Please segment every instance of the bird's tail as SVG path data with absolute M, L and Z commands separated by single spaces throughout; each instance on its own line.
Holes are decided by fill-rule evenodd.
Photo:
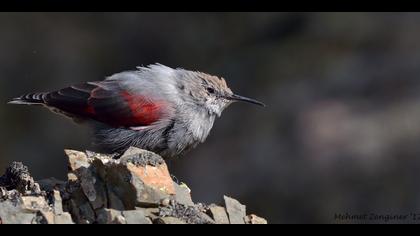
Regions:
M 42 105 L 45 103 L 44 98 L 47 93 L 29 93 L 16 98 L 14 98 L 7 103 L 10 104 L 17 104 L 22 105 L 20 104 L 29 105 Z

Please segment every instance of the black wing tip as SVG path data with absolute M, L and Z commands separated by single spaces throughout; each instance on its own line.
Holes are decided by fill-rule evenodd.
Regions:
M 28 94 L 18 97 L 12 99 L 7 102 L 7 104 L 27 105 L 44 104 L 44 102 L 42 98 L 43 94 L 41 93 L 31 93 L 33 94 Z
M 7 104 L 22 104 L 23 102 L 21 98 L 22 97 L 17 97 L 19 98 L 14 98 L 8 101 Z

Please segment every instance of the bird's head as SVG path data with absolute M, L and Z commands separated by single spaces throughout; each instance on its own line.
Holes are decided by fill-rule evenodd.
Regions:
M 194 102 L 205 107 L 208 112 L 215 115 L 220 116 L 223 110 L 231 104 L 238 101 L 251 103 L 256 105 L 265 106 L 265 104 L 254 99 L 249 98 L 234 94 L 228 86 L 225 80 L 221 78 L 204 73 L 200 72 L 194 72 L 183 75 L 186 80 L 185 87 L 185 92 L 187 92 L 188 96 L 191 97 Z

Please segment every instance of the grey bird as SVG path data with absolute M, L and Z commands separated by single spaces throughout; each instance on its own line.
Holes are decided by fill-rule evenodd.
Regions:
M 223 110 L 235 101 L 242 101 L 264 106 L 264 104 L 256 100 L 234 94 L 227 85 L 225 79 L 200 72 L 187 70 L 179 68 L 175 69 L 159 64 L 155 64 L 145 67 L 137 67 L 137 70 L 121 72 L 108 77 L 104 80 L 79 84 L 51 92 L 30 93 L 11 100 L 8 104 L 42 105 L 57 113 L 62 114 L 78 122 L 86 121 L 94 127 L 95 144 L 101 152 L 112 153 L 122 153 L 131 146 L 152 151 L 167 159 L 180 156 L 192 148 L 205 141 L 214 123 L 216 117 L 220 117 Z

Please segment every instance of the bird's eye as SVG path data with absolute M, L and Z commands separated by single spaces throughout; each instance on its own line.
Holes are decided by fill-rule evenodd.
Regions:
M 207 86 L 207 91 L 208 93 L 213 94 L 215 92 L 214 88 L 208 87 Z

